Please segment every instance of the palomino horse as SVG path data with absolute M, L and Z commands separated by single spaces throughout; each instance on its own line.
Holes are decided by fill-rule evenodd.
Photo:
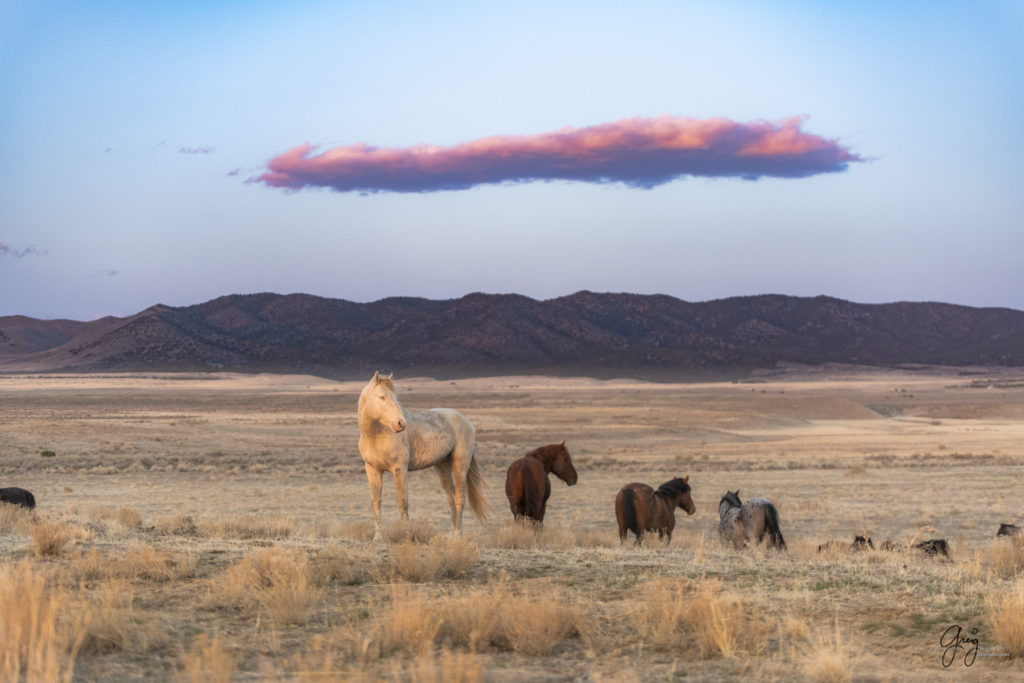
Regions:
M 783 550 L 787 548 L 779 527 L 779 519 L 777 510 L 771 502 L 762 498 L 753 498 L 744 503 L 740 501 L 737 492 L 727 492 L 720 501 L 720 516 L 719 535 L 722 540 L 730 542 L 736 547 L 746 545 L 750 538 L 755 538 L 758 544 L 768 535 L 768 547 Z
M 666 538 L 669 543 L 675 524 L 675 507 L 683 508 L 690 516 L 696 512 L 687 478 L 675 478 L 662 484 L 656 491 L 646 484 L 640 483 L 632 483 L 625 486 L 617 493 L 615 507 L 620 539 L 624 543 L 628 531 L 632 531 L 636 537 L 636 544 L 640 545 L 645 531 L 657 530 L 660 538 Z
M 359 450 L 365 463 L 375 524 L 375 541 L 382 538 L 380 503 L 383 471 L 390 471 L 394 477 L 399 511 L 402 520 L 408 520 L 407 471 L 434 467 L 449 501 L 453 534 L 461 533 L 463 509 L 467 500 L 478 519 L 486 518 L 488 507 L 482 492 L 484 483 L 474 456 L 475 444 L 475 429 L 469 420 L 455 409 L 436 408 L 417 413 L 408 412 L 399 404 L 394 390 L 393 375 L 383 376 L 376 372 L 362 391 L 358 400 Z
M 516 521 L 527 518 L 542 524 L 545 513 L 546 504 L 551 492 L 551 485 L 548 475 L 552 472 L 570 486 L 577 484 L 577 474 L 564 441 L 560 444 L 552 444 L 538 448 L 512 463 L 507 470 L 505 490 L 513 514 Z

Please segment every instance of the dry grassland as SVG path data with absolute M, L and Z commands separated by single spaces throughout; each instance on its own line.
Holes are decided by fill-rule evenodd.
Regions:
M 463 411 L 478 428 L 478 452 L 494 513 L 486 523 L 467 517 L 465 537 L 449 538 L 447 504 L 432 472 L 410 474 L 411 524 L 397 525 L 392 481 L 384 481 L 388 542 L 375 544 L 363 465 L 357 451 L 356 400 L 361 385 L 301 376 L 178 375 L 0 376 L 0 485 L 30 488 L 39 502 L 33 514 L 0 504 L 0 680 L 338 680 L 382 678 L 407 681 L 618 680 L 932 680 L 943 674 L 962 680 L 1024 679 L 1024 541 L 993 538 L 1000 522 L 1024 523 L 1024 375 L 986 371 L 848 372 L 831 370 L 781 372 L 754 383 L 661 384 L 524 377 L 447 382 L 397 377 L 398 397 L 410 411 L 445 405 Z M 619 486 L 636 480 L 654 485 L 689 474 L 697 515 L 680 515 L 672 544 L 619 545 L 612 503 Z M 555 479 L 543 530 L 513 525 L 503 493 L 504 469 L 530 448 L 565 439 L 575 461 L 580 483 L 571 489 Z M 726 548 L 717 542 L 718 501 L 727 488 L 773 500 L 778 508 L 789 552 Z M 861 533 L 906 544 L 932 537 L 949 539 L 950 560 L 887 552 L 816 552 L 820 543 Z M 980 647 L 945 651 L 939 640 L 955 624 Z

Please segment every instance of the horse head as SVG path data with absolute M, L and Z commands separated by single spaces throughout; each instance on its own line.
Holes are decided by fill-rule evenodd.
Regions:
M 556 454 L 552 464 L 552 472 L 569 486 L 576 485 L 578 476 L 571 459 L 569 452 L 565 446 L 564 440 L 561 444 L 556 447 Z
M 359 402 L 359 410 L 360 414 L 379 422 L 395 432 L 401 432 L 405 430 L 406 424 L 404 413 L 395 393 L 393 381 L 393 373 L 385 376 L 376 371 L 373 377 L 361 392 Z
M 723 496 L 719 504 L 726 503 L 731 507 L 742 507 L 742 503 L 738 495 L 739 491 L 739 490 L 733 492 L 729 491 Z
M 691 488 L 688 483 L 688 476 L 681 478 L 675 478 L 661 485 L 656 492 L 666 498 L 674 499 L 678 507 L 684 509 L 690 515 L 695 514 L 696 509 L 691 496 Z

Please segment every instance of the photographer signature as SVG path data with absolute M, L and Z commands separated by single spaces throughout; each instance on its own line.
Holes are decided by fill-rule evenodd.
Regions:
M 945 630 L 940 638 L 940 646 L 944 648 L 942 658 L 943 667 L 948 668 L 957 658 L 963 649 L 963 661 L 965 666 L 969 667 L 975 662 L 979 649 L 979 639 L 975 637 L 978 633 L 979 628 L 971 628 L 968 637 L 964 635 L 961 625 L 954 624 Z

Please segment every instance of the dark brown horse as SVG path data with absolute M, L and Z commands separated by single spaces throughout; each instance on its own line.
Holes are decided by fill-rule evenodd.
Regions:
M 36 504 L 35 499 L 32 493 L 25 489 L 17 487 L 8 487 L 6 488 L 0 488 L 0 502 L 9 503 L 30 509 L 34 508 Z
M 628 531 L 632 531 L 636 537 L 636 545 L 640 544 L 645 532 L 656 530 L 661 538 L 666 538 L 669 543 L 675 524 L 675 507 L 683 508 L 690 516 L 696 513 L 687 477 L 675 478 L 662 484 L 656 491 L 646 484 L 632 483 L 625 486 L 618 492 L 615 502 L 615 508 L 619 531 L 620 542 L 624 542 Z
M 576 485 L 578 476 L 564 441 L 560 444 L 551 444 L 538 448 L 512 463 L 507 470 L 505 489 L 513 515 L 516 521 L 527 518 L 542 524 L 551 488 L 548 474 L 553 473 L 569 486 Z
M 1021 534 L 1022 530 L 1021 528 L 1015 525 L 1007 523 L 1001 523 L 996 536 L 1015 536 Z

